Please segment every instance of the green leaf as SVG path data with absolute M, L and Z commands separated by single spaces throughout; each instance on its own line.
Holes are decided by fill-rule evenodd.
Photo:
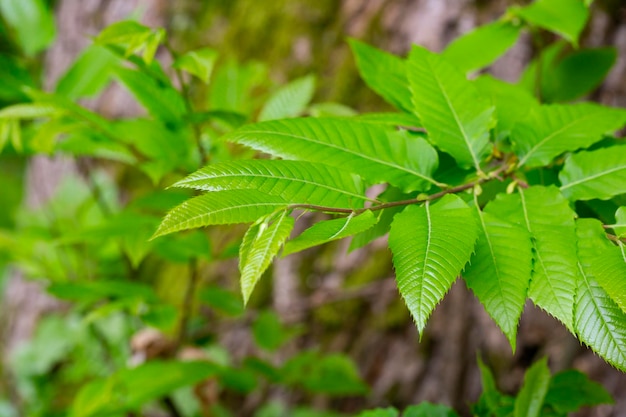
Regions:
M 576 46 L 578 43 L 578 38 L 584 27 L 589 16 L 589 11 L 582 0 L 538 0 L 523 8 L 512 8 L 511 11 L 531 24 L 558 34 Z
M 357 417 L 398 417 L 400 412 L 394 408 L 379 408 L 371 410 L 367 410 L 362 412 L 357 415 Z
M 367 230 L 375 225 L 378 220 L 371 211 L 367 210 L 361 214 L 357 215 L 352 214 L 347 217 L 324 221 L 316 223 L 295 238 L 287 242 L 283 252 L 283 257 L 306 249 L 332 241 L 344 238 Z
M 610 226 L 618 237 L 622 237 L 626 235 L 626 206 L 620 206 L 616 211 L 615 216 L 616 220 L 616 224 Z
M 626 276 L 626 249 L 623 242 L 617 241 L 617 247 L 608 248 L 604 251 L 592 261 L 591 268 L 594 276 L 610 297 L 614 300 L 624 313 L 626 313 L 626 279 L 623 278 Z
M 342 104 L 334 102 L 325 102 L 312 104 L 308 107 L 308 112 L 311 117 L 349 117 L 356 116 L 357 112 L 352 108 Z
M 589 379 L 584 373 L 576 370 L 567 370 L 554 375 L 550 383 L 549 389 L 545 398 L 545 403 L 552 406 L 555 410 L 561 413 L 569 413 L 578 411 L 582 406 L 593 406 L 603 404 L 611 404 L 614 402 L 610 394 L 604 389 L 602 385 Z
M 43 0 L 24 0 L 12 1 L 0 1 L 0 11 L 4 20 L 15 31 L 18 43 L 26 54 L 31 56 L 44 49 L 53 42 L 56 32 L 54 14 L 47 1 Z
M 607 238 L 601 223 L 594 219 L 580 219 L 576 221 L 580 273 L 578 277 L 576 297 L 574 309 L 574 323 L 579 339 L 590 347 L 608 362 L 619 369 L 626 370 L 626 352 L 624 348 L 626 344 L 626 315 L 599 284 L 595 276 L 592 266 L 596 259 L 606 251 L 615 249 Z
M 480 172 L 480 163 L 490 150 L 489 141 L 489 131 L 494 125 L 493 108 L 487 99 L 481 96 L 475 86 L 453 65 L 440 56 L 418 46 L 414 46 L 409 57 L 408 75 L 413 97 L 414 109 L 428 133 L 431 141 L 442 150 L 452 155 L 459 164 L 465 167 L 472 166 Z
M 194 50 L 182 55 L 176 59 L 172 66 L 183 70 L 197 77 L 207 84 L 209 81 L 218 55 L 217 51 L 211 48 L 203 48 Z
M 209 93 L 209 108 L 213 110 L 226 110 L 246 114 L 257 108 L 258 104 L 254 99 L 254 90 L 260 86 L 267 78 L 267 69 L 263 64 L 256 62 L 249 63 L 241 65 L 232 60 L 217 68 Z
M 482 94 L 491 97 L 492 101 L 496 108 L 496 117 L 497 121 L 495 137 L 497 143 L 502 141 L 508 139 L 517 123 L 526 119 L 529 113 L 535 108 L 539 106 L 538 101 L 533 97 L 531 93 L 519 86 L 496 79 L 489 75 L 482 75 L 475 80 L 474 83 Z
M 207 166 L 177 182 L 172 186 L 208 191 L 214 191 L 234 189 L 254 189 L 268 194 L 282 197 L 285 201 L 342 208 L 356 208 L 363 207 L 363 203 L 367 200 L 360 180 L 357 176 L 329 166 L 299 161 L 269 160 L 248 160 L 244 161 L 231 161 Z
M 329 165 L 357 174 L 373 182 L 387 182 L 407 190 L 425 190 L 432 184 L 441 185 L 431 177 L 438 164 L 436 152 L 424 139 L 404 135 L 373 124 L 356 122 L 351 120 L 302 118 L 286 120 L 264 122 L 245 126 L 224 136 L 226 140 L 233 141 L 282 158 L 301 160 Z
M 490 213 L 502 219 L 516 223 L 529 232 L 533 242 L 534 250 L 533 256 L 534 266 L 528 294 L 534 303 L 556 317 L 573 333 L 573 306 L 578 272 L 577 261 L 575 228 L 574 219 L 575 215 L 568 203 L 555 187 L 534 186 L 525 190 L 519 189 L 519 194 L 500 195 L 485 207 L 485 212 Z
M 539 417 L 549 387 L 551 375 L 547 363 L 547 359 L 543 358 L 532 365 L 525 375 L 523 385 L 515 401 L 514 417 Z
M 480 226 L 479 236 L 473 257 L 463 274 L 465 280 L 489 314 L 502 330 L 508 339 L 514 352 L 516 343 L 517 326 L 525 303 L 532 270 L 532 247 L 529 233 L 524 229 L 518 226 L 504 221 L 488 213 L 484 213 L 476 207 L 478 222 Z
M 588 103 L 570 105 L 548 105 L 535 109 L 525 121 L 517 124 L 512 133 L 514 149 L 520 158 L 518 165 L 539 166 L 549 164 L 553 158 L 565 152 L 588 147 L 602 139 L 603 134 L 619 130 L 626 122 L 626 112 L 622 109 L 610 108 Z
M 118 45 L 124 47 L 124 54 L 126 58 L 137 52 L 143 50 L 142 57 L 143 61 L 148 65 L 152 62 L 158 46 L 162 43 L 165 38 L 166 34 L 164 29 L 160 28 L 153 29 L 142 25 L 134 21 L 121 21 L 113 24 L 104 29 L 94 40 L 96 44 L 103 45 Z
M 486 67 L 495 61 L 511 47 L 515 44 L 521 32 L 522 26 L 511 21 L 504 21 L 500 20 L 488 24 L 482 25 L 467 33 L 451 42 L 442 53 L 443 58 L 454 65 L 463 72 L 468 72 L 477 70 Z
M 115 73 L 120 82 L 130 91 L 140 104 L 146 108 L 156 119 L 166 123 L 177 124 L 181 123 L 183 116 L 186 112 L 186 108 L 184 100 L 178 91 L 168 85 L 164 85 L 153 78 L 142 72 L 120 67 Z
M 21 104 L 16 104 L 4 107 L 0 111 L 0 120 L 17 119 L 35 119 L 53 117 L 63 114 L 63 110 L 53 104 L 45 103 L 25 103 Z
M 241 285 L 244 303 L 247 304 L 254 288 L 261 277 L 279 251 L 284 242 L 289 236 L 294 224 L 294 219 L 284 211 L 276 218 L 272 215 L 261 218 L 258 222 L 251 226 L 244 237 L 240 250 L 240 256 L 239 269 L 241 273 Z
M 608 199 L 619 194 L 623 194 L 626 189 L 626 146 L 614 146 L 589 152 L 583 151 L 570 155 L 566 160 L 563 168 L 558 175 L 562 184 L 561 191 L 570 200 Z
M 407 113 L 365 113 L 355 117 L 358 121 L 386 125 L 416 128 L 422 127 L 420 120 L 415 115 Z
M 162 221 L 153 238 L 177 231 L 218 224 L 246 223 L 255 221 L 263 216 L 282 209 L 286 209 L 288 205 L 282 198 L 265 194 L 256 190 L 228 190 L 213 192 L 192 198 L 171 210 Z
M 272 95 L 269 98 L 261 110 L 257 120 L 262 121 L 296 117 L 302 114 L 311 100 L 315 91 L 315 77 L 310 75 L 295 80 L 281 87 Z
M 281 347 L 288 340 L 295 335 L 295 331 L 284 328 L 277 314 L 271 311 L 262 311 L 253 323 L 252 329 L 255 341 L 258 346 L 269 351 L 274 351 Z
M 224 313 L 230 316 L 240 316 L 244 311 L 244 307 L 241 299 L 238 295 L 219 286 L 208 286 L 210 287 L 203 288 L 199 294 L 199 300 L 211 307 Z
M 418 331 L 422 333 L 428 318 L 435 307 L 441 300 L 470 258 L 478 235 L 478 229 L 471 209 L 457 196 L 447 195 L 435 204 L 426 203 L 422 206 L 409 206 L 401 213 L 395 216 L 389 235 L 389 246 L 392 252 L 398 287 L 418 327 Z
M 56 86 L 56 93 L 64 96 L 70 99 L 74 99 L 86 97 L 92 97 L 100 93 L 110 80 L 114 72 L 120 66 L 120 59 L 109 50 L 98 45 L 93 45 L 84 50 L 60 79 Z
M 582 49 L 574 51 L 566 56 L 551 67 L 547 68 L 541 76 L 542 98 L 548 102 L 570 101 L 582 97 L 599 86 L 615 62 L 618 54 L 614 48 L 608 47 L 606 48 Z
M 503 395 L 497 388 L 495 379 L 491 371 L 484 363 L 480 357 L 478 357 L 478 362 L 481 378 L 482 392 L 478 404 L 475 404 L 475 407 L 479 407 L 489 412 L 489 414 L 482 414 L 478 413 L 478 415 L 496 415 L 494 416 L 508 415 L 512 414 L 513 408 L 513 400 L 511 397 Z
M 413 109 L 411 98 L 411 92 L 407 87 L 406 62 L 400 58 L 354 39 L 349 40 L 351 48 L 356 60 L 357 67 L 362 78 L 368 86 L 395 107 L 408 113 L 412 113 Z
M 458 417 L 458 414 L 452 409 L 444 405 L 438 404 L 434 404 L 427 402 L 423 402 L 414 406 L 410 406 L 405 409 L 401 417 Z

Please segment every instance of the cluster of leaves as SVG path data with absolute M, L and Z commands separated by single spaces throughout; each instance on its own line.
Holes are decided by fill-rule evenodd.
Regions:
M 215 142 L 215 138 L 253 119 L 264 120 L 325 111 L 323 105 L 309 105 L 315 86 L 314 76 L 303 77 L 280 89 L 268 82 L 267 67 L 258 63 L 243 64 L 220 58 L 216 50 L 204 47 L 181 55 L 172 48 L 164 30 L 146 27 L 134 21 L 124 21 L 105 28 L 71 65 L 50 93 L 37 88 L 40 68 L 35 54 L 53 42 L 55 30 L 44 31 L 44 21 L 55 27 L 52 13 L 41 0 L 1 4 L 2 16 L 10 26 L 0 34 L 13 48 L 0 55 L 0 81 L 3 86 L 0 107 L 0 146 L 3 168 L 1 201 L 4 208 L 0 222 L 0 266 L 3 278 L 10 273 L 6 265 L 17 266 L 27 277 L 44 281 L 48 293 L 72 307 L 68 310 L 42 319 L 32 340 L 14 350 L 0 385 L 0 415 L 69 415 L 73 416 L 120 415 L 151 407 L 173 407 L 178 415 L 192 416 L 210 412 L 230 416 L 251 391 L 268 396 L 269 386 L 281 386 L 306 396 L 321 395 L 332 397 L 361 396 L 369 392 L 351 359 L 341 354 L 326 355 L 315 349 L 301 350 L 278 361 L 275 352 L 301 332 L 301 328 L 284 328 L 276 314 L 266 310 L 245 312 L 240 298 L 219 276 L 207 281 L 198 276 L 216 262 L 235 256 L 241 236 L 229 229 L 194 232 L 149 242 L 165 211 L 189 198 L 193 193 L 162 191 L 164 186 L 194 171 L 209 160 L 230 160 L 242 156 Z M 31 206 L 21 203 L 25 161 L 36 155 L 59 155 L 76 158 L 80 174 L 72 171 L 62 180 L 51 198 Z M 76 102 L 100 95 L 113 81 L 125 88 L 148 113 L 142 117 L 109 119 Z M 217 322 L 248 323 L 252 352 L 236 360 L 219 342 Z M 131 351 L 131 341 L 146 328 L 157 329 L 171 349 L 146 362 L 131 366 L 138 352 Z M 200 349 L 193 362 L 177 357 L 175 353 L 191 346 Z M 154 56 L 160 47 L 173 56 L 171 68 L 163 66 Z M 214 396 L 205 401 L 193 390 L 207 383 Z M 293 413 L 319 416 L 308 407 Z
M 616 57 L 612 49 L 568 49 L 566 42 L 575 47 L 589 15 L 588 5 L 579 0 L 541 1 L 510 9 L 501 19 L 479 28 L 452 42 L 440 55 L 416 45 L 405 60 L 356 41 L 350 42 L 364 81 L 402 113 L 369 114 L 348 118 L 299 118 L 264 122 L 243 126 L 221 138 L 279 158 L 219 163 L 208 166 L 173 185 L 208 192 L 176 206 L 163 220 L 154 236 L 210 225 L 253 222 L 239 250 L 242 294 L 247 302 L 257 281 L 284 245 L 283 256 L 347 236 L 356 236 L 352 248 L 388 233 L 399 289 L 421 333 L 429 316 L 460 274 L 515 348 L 518 321 L 527 298 L 562 322 L 571 332 L 615 367 L 626 371 L 626 294 L 623 277 L 626 272 L 623 236 L 623 195 L 626 188 L 626 146 L 611 134 L 626 125 L 626 111 L 585 102 L 563 103 L 583 96 L 600 83 Z M 524 29 L 541 38 L 544 29 L 564 38 L 544 50 L 528 67 L 517 86 L 483 75 L 468 80 L 467 76 L 491 64 L 516 42 Z M 334 217 L 314 224 L 297 237 L 290 239 L 295 213 L 318 210 Z M 386 191 L 371 199 L 365 192 L 372 184 L 387 184 Z M 561 19 L 552 19 L 557 9 Z
M 48 93 L 38 88 L 36 54 L 54 40 L 54 20 L 42 0 L 0 3 L 0 11 L 9 28 L 0 32 L 14 49 L 0 55 L 0 83 L 11 87 L 0 91 L 0 149 L 4 163 L 17 160 L 12 188 L 19 189 L 24 158 L 39 154 L 77 157 L 82 175 L 64 179 L 54 197 L 36 207 L 19 206 L 20 192 L 0 194 L 9 209 L 0 219 L 0 263 L 17 265 L 27 276 L 46 280 L 48 293 L 71 304 L 69 315 L 44 318 L 33 340 L 16 351 L 11 363 L 21 415 L 120 415 L 160 405 L 186 416 L 198 415 L 205 406 L 215 415 L 229 416 L 251 390 L 265 395 L 272 383 L 310 395 L 365 395 L 368 390 L 349 357 L 304 350 L 279 363 L 272 354 L 299 331 L 284 327 L 273 312 L 244 312 L 242 300 L 216 279 L 203 281 L 199 274 L 218 262 L 239 256 L 243 301 L 248 303 L 256 285 L 280 250 L 284 256 L 352 235 L 354 250 L 388 233 L 400 290 L 421 332 L 432 310 L 460 273 L 514 346 L 517 323 L 527 296 L 563 323 L 614 366 L 626 370 L 624 287 L 617 278 L 624 268 L 622 236 L 626 235 L 626 211 L 621 207 L 626 159 L 620 140 L 607 135 L 625 125 L 626 112 L 591 104 L 539 104 L 577 99 L 598 85 L 616 58 L 613 49 L 573 50 L 563 41 L 545 48 L 515 86 L 484 75 L 469 81 L 467 75 L 492 63 L 516 42 L 522 30 L 553 31 L 574 46 L 588 17 L 588 5 L 578 0 L 539 0 L 524 8 L 512 8 L 503 18 L 454 41 L 441 55 L 416 46 L 405 60 L 354 40 L 350 42 L 364 81 L 401 112 L 357 115 L 353 110 L 336 103 L 311 104 L 316 78 L 307 75 L 278 89 L 267 83 L 267 69 L 259 63 L 242 64 L 222 59 L 214 49 L 203 48 L 179 55 L 162 29 L 149 28 L 133 21 L 118 22 L 102 31 Z M 187 362 L 171 356 L 132 367 L 129 339 L 146 325 L 160 330 L 179 349 L 188 344 L 202 348 L 202 360 Z M 484 395 L 476 407 L 478 415 L 506 415 L 538 395 L 554 415 L 563 415 L 579 405 L 553 399 L 551 387 L 540 395 L 525 387 L 516 400 L 499 394 L 483 366 Z M 241 361 L 231 359 L 200 309 L 209 309 L 209 318 L 250 320 L 257 351 Z M 110 119 L 76 103 L 99 95 L 113 80 L 125 88 L 148 113 L 142 117 Z M 583 376 L 550 377 L 543 363 L 529 373 L 544 387 L 563 379 L 566 390 L 591 385 Z M 292 410 L 270 402 L 255 412 L 257 416 L 338 416 L 308 408 Z M 332 215 L 291 238 L 292 229 L 300 214 L 313 211 Z M 405 410 L 404 415 L 455 415 L 447 407 L 424 404 Z M 607 396 L 592 388 L 579 404 L 608 402 Z M 170 52 L 173 64 L 166 68 L 154 57 L 159 48 Z M 217 394 L 206 402 L 196 391 L 207 382 Z M 386 191 L 373 197 L 366 192 L 372 184 L 386 184 Z M 237 228 L 218 225 L 252 222 L 243 237 Z M 566 11 L 560 21 L 548 19 L 555 7 Z M 0 414 L 12 415 L 8 404 L 0 402 Z M 613 230 L 612 241 L 606 239 L 605 227 Z M 172 234 L 212 224 L 212 228 Z M 179 190 L 162 190 L 172 183 Z

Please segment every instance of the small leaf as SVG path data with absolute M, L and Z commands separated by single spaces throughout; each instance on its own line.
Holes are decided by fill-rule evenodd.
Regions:
M 428 133 L 430 139 L 437 147 L 453 156 L 462 167 L 472 166 L 479 171 L 482 160 L 490 152 L 489 139 L 489 131 L 494 125 L 493 108 L 487 99 L 481 96 L 475 86 L 453 65 L 440 56 L 418 46 L 414 46 L 410 55 L 408 65 L 409 70 L 408 74 L 413 98 L 414 109 Z
M 210 286 L 201 290 L 198 296 L 201 301 L 209 306 L 230 316 L 240 316 L 244 311 L 244 307 L 240 296 L 219 286 Z
M 181 69 L 197 77 L 207 84 L 209 81 L 218 55 L 217 51 L 211 48 L 203 48 L 191 51 L 177 58 L 173 64 L 173 67 Z
M 408 84 L 406 72 L 406 63 L 403 59 L 351 38 L 350 43 L 360 75 L 368 86 L 395 107 L 408 113 L 412 113 L 413 109 L 410 90 L 407 88 Z
M 435 307 L 441 300 L 470 258 L 479 232 L 471 209 L 456 195 L 448 195 L 432 205 L 428 201 L 422 206 L 409 206 L 401 213 L 395 216 L 389 235 L 389 246 L 392 252 L 398 287 L 416 323 L 419 332 L 422 333 L 428 318 Z
M 442 53 L 443 58 L 454 65 L 463 72 L 468 72 L 478 70 L 491 64 L 507 51 L 511 47 L 515 44 L 521 32 L 522 27 L 513 23 L 512 21 L 504 21 L 500 20 L 488 24 L 482 25 L 456 39 L 450 43 Z
M 269 351 L 274 351 L 279 348 L 294 335 L 294 332 L 284 328 L 277 314 L 270 311 L 262 311 L 253 323 L 252 329 L 255 341 L 258 346 Z
M 363 411 L 355 417 L 398 417 L 400 412 L 394 408 L 388 407 L 390 408 L 380 408 L 369 410 Z
M 489 314 L 502 330 L 507 337 L 514 352 L 516 343 L 517 326 L 525 303 L 532 270 L 532 247 L 529 233 L 524 229 L 518 226 L 499 219 L 489 213 L 484 213 L 476 207 L 476 213 L 480 227 L 479 237 L 474 254 L 463 276 L 468 286 L 474 292 Z
M 620 206 L 616 211 L 615 216 L 616 220 L 616 224 L 610 226 L 614 231 L 618 237 L 626 236 L 626 206 Z
M 334 166 L 340 169 L 355 173 L 374 182 L 387 182 L 407 190 L 425 190 L 431 185 L 441 185 L 431 177 L 438 164 L 436 151 L 423 139 L 392 131 L 373 124 L 341 119 L 328 119 L 301 118 L 264 122 L 245 126 L 227 135 L 223 138 L 286 159 L 302 160 Z
M 289 118 L 300 116 L 304 111 L 311 100 L 315 91 L 315 77 L 311 75 L 295 80 L 280 88 L 272 95 L 269 98 L 261 110 L 257 120 L 261 121 Z
M 611 404 L 614 402 L 610 394 L 604 389 L 602 385 L 589 379 L 584 373 L 576 370 L 567 370 L 554 375 L 550 383 L 549 389 L 545 398 L 545 403 L 551 406 L 557 411 L 564 414 L 567 413 L 577 412 L 581 407 L 588 406 L 593 406 L 603 404 Z
M 241 285 L 244 302 L 246 305 L 254 288 L 259 280 L 274 258 L 289 235 L 294 225 L 294 219 L 284 210 L 276 220 L 272 215 L 262 218 L 250 228 L 244 237 L 243 242 L 240 248 L 240 256 L 239 269 L 241 273 Z
M 547 360 L 543 358 L 532 365 L 525 375 L 523 385 L 515 401 L 514 417 L 539 417 L 549 387 L 551 375 L 547 364 Z
M 539 166 L 549 164 L 553 158 L 565 152 L 588 147 L 602 139 L 603 134 L 613 132 L 621 128 L 626 122 L 626 112 L 622 109 L 610 108 L 588 103 L 570 105 L 555 105 L 543 106 L 532 111 L 526 121 L 517 124 L 512 133 L 512 138 L 514 149 L 520 158 L 518 165 Z
M 527 6 L 522 8 L 512 8 L 511 11 L 531 24 L 551 31 L 560 35 L 574 45 L 577 46 L 579 36 L 583 29 L 589 16 L 589 11 L 582 0 L 538 0 Z
M 286 243 L 283 253 L 284 256 L 332 241 L 344 238 L 364 231 L 374 226 L 378 219 L 368 210 L 358 215 L 351 215 L 344 218 L 323 221 L 316 223 L 298 236 Z
M 171 210 L 162 221 L 153 238 L 177 231 L 217 224 L 247 223 L 255 221 L 261 217 L 279 210 L 287 208 L 287 204 L 281 197 L 271 196 L 255 190 L 227 190 L 214 192 L 192 198 Z
M 562 184 L 560 188 L 562 193 L 571 200 L 608 199 L 616 195 L 623 194 L 626 189 L 626 146 L 613 146 L 593 151 L 583 151 L 570 155 L 566 160 L 563 168 L 559 174 L 559 178 Z
M 43 103 L 25 103 L 23 104 L 16 104 L 4 107 L 0 111 L 0 120 L 17 119 L 35 119 L 59 116 L 59 115 L 63 114 L 63 110 L 53 104 Z
M 286 202 L 303 203 L 332 207 L 345 208 L 349 207 L 358 208 L 366 201 L 360 179 L 354 175 L 326 165 L 297 161 L 271 160 L 247 160 L 245 161 L 232 161 L 209 165 L 190 175 L 184 179 L 174 184 L 175 187 L 190 188 L 207 191 L 214 191 L 234 189 L 254 189 L 268 194 L 282 197 Z

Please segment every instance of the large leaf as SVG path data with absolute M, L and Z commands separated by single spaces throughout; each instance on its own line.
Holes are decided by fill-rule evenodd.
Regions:
M 474 292 L 489 314 L 499 326 L 507 337 L 514 352 L 516 344 L 517 326 L 525 303 L 532 270 L 532 247 L 529 233 L 524 229 L 516 225 L 503 221 L 492 215 L 476 209 L 477 216 L 480 226 L 479 237 L 474 254 L 463 275 L 468 286 Z
M 441 54 L 444 58 L 455 65 L 459 69 L 464 72 L 478 70 L 491 64 L 511 47 L 516 43 L 521 31 L 521 25 L 517 25 L 510 21 L 496 21 L 488 24 L 483 25 L 460 37 L 451 42 Z
M 589 152 L 584 151 L 571 155 L 566 159 L 563 169 L 559 174 L 559 178 L 562 184 L 561 189 L 562 193 L 570 199 L 575 200 L 607 199 L 626 192 L 626 146 L 613 146 Z
M 351 39 L 350 43 L 360 75 L 368 86 L 395 107 L 409 113 L 413 112 L 413 108 L 406 72 L 406 62 L 402 59 L 398 57 L 361 42 Z
M 512 9 L 515 14 L 521 17 L 532 25 L 543 28 L 558 34 L 573 44 L 577 46 L 579 36 L 585 25 L 589 15 L 589 11 L 585 4 L 582 0 L 538 0 L 523 8 L 518 8 Z
M 573 105 L 555 105 L 543 106 L 534 110 L 525 121 L 517 124 L 513 131 L 513 139 L 514 149 L 520 158 L 519 165 L 537 166 L 546 165 L 554 158 L 564 152 L 587 147 L 602 139 L 602 135 L 616 130 L 622 127 L 626 121 L 626 110 L 605 107 L 589 103 L 582 103 Z
M 56 93 L 73 100 L 78 98 L 95 96 L 103 89 L 110 80 L 114 70 L 120 65 L 120 60 L 117 56 L 107 49 L 98 45 L 92 45 L 83 51 L 61 78 L 56 85 Z
M 244 237 L 240 250 L 240 254 L 239 269 L 241 273 L 241 285 L 244 303 L 247 303 L 255 286 L 278 252 L 284 242 L 288 237 L 294 225 L 294 220 L 285 210 L 277 216 L 270 215 L 262 218 L 249 228 Z
M 574 332 L 572 316 L 578 269 L 577 264 L 576 241 L 574 218 L 575 215 L 564 198 L 555 187 L 547 187 L 534 186 L 526 190 L 520 189 L 519 194 L 500 195 L 485 207 L 485 212 L 515 223 L 526 229 L 530 233 L 534 246 L 534 267 L 528 295 L 533 302 L 563 322 L 570 331 Z
M 418 327 L 418 332 L 422 332 L 432 311 L 449 289 L 471 256 L 479 232 L 471 209 L 458 196 L 448 195 L 435 204 L 426 203 L 422 206 L 411 205 L 394 218 L 389 235 L 389 246 L 392 252 L 398 287 Z
M 248 160 L 246 161 L 231 161 L 207 166 L 178 182 L 173 186 L 208 191 L 213 191 L 233 189 L 254 189 L 269 194 L 279 196 L 288 201 L 333 207 L 357 208 L 362 207 L 366 198 L 359 178 L 353 174 L 325 165 L 299 161 L 267 160 Z
M 452 155 L 461 166 L 472 166 L 479 171 L 482 159 L 489 153 L 489 129 L 494 126 L 493 108 L 488 100 L 481 96 L 474 85 L 466 79 L 462 72 L 438 55 L 418 46 L 414 46 L 409 57 L 408 76 L 413 96 L 414 109 L 427 131 L 432 142 L 444 151 Z
M 270 97 L 261 110 L 258 117 L 258 121 L 263 121 L 286 118 L 295 117 L 302 114 L 311 100 L 315 91 L 315 77 L 310 75 L 295 80 L 280 88 Z
M 358 215 L 350 215 L 344 218 L 323 221 L 316 223 L 301 234 L 292 240 L 288 241 L 283 252 L 284 256 L 315 246 L 350 236 L 367 230 L 376 224 L 377 219 L 371 211 L 368 210 L 363 213 Z
M 549 387 L 551 376 L 550 371 L 547 365 L 547 359 L 543 358 L 532 365 L 525 375 L 523 385 L 515 401 L 514 413 L 514 417 L 539 417 Z
M 438 164 L 436 152 L 424 139 L 401 134 L 373 124 L 340 119 L 323 119 L 303 118 L 286 120 L 264 122 L 245 126 L 225 136 L 226 140 L 230 140 L 279 157 L 326 164 L 358 174 L 374 182 L 387 182 L 407 190 L 424 190 L 433 184 L 440 184 L 431 177 Z
M 595 258 L 592 262 L 591 269 L 597 280 L 611 298 L 613 299 L 625 314 L 626 312 L 626 249 L 622 241 L 617 241 L 617 247 L 608 248 Z
M 594 274 L 592 263 L 607 250 L 614 250 L 613 246 L 607 239 L 601 223 L 594 219 L 580 219 L 576 221 L 577 232 L 579 264 L 580 273 L 578 277 L 574 314 L 574 324 L 579 338 L 607 361 L 621 370 L 626 370 L 626 315 L 599 284 Z
M 178 231 L 217 224 L 247 223 L 255 221 L 263 216 L 287 207 L 288 203 L 280 197 L 266 194 L 256 190 L 228 190 L 213 192 L 193 198 L 172 209 L 165 217 L 152 238 Z

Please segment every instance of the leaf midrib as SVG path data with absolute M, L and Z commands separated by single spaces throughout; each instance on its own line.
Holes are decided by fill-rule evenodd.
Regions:
M 590 176 L 586 177 L 580 179 L 561 186 L 560 189 L 562 191 L 575 185 L 581 184 L 585 182 L 592 181 L 603 176 L 611 174 L 618 171 L 626 169 L 626 165 L 620 166 L 603 171 Z
M 361 153 L 356 152 L 347 148 L 343 148 L 328 142 L 322 142 L 305 136 L 295 135 L 295 134 L 271 131 L 246 130 L 245 133 L 283 136 L 298 139 L 339 150 L 379 164 L 403 171 L 407 173 L 418 177 L 437 186 L 442 185 L 432 178 L 418 172 L 410 170 L 402 166 L 390 163 L 386 161 L 377 159 Z
M 238 173 L 234 174 L 228 173 L 230 174 L 210 177 L 209 176 L 192 178 L 190 181 L 182 180 L 173 185 L 183 188 L 191 188 L 209 191 L 205 188 L 201 188 L 193 185 L 193 182 L 206 180 L 205 181 L 214 179 L 231 178 L 249 178 L 280 179 L 294 182 L 298 182 L 313 186 L 330 190 L 349 196 L 355 197 L 361 200 L 370 201 L 367 197 L 357 194 L 325 184 L 313 182 L 305 179 L 281 176 L 275 176 L 267 174 L 250 174 Z
M 547 136 L 532 147 L 529 151 L 519 162 L 518 166 L 520 167 L 524 165 L 527 161 L 531 155 L 535 154 L 538 148 L 542 146 L 547 142 L 551 140 L 556 136 L 560 134 L 564 131 L 571 128 L 575 127 L 579 123 L 583 123 L 587 119 L 593 116 L 597 115 L 597 112 L 592 112 L 591 114 L 583 115 L 582 117 L 575 120 L 565 125 L 559 129 L 552 133 Z
M 452 114 L 457 125 L 462 135 L 464 141 L 472 159 L 475 167 L 477 171 L 480 171 L 480 164 L 475 154 L 468 137 L 464 127 L 461 122 L 459 118 L 457 113 L 452 105 L 449 97 L 443 86 L 439 77 L 439 72 L 435 70 L 429 58 L 426 61 L 433 75 L 437 82 L 436 84 L 445 100 L 449 110 Z

